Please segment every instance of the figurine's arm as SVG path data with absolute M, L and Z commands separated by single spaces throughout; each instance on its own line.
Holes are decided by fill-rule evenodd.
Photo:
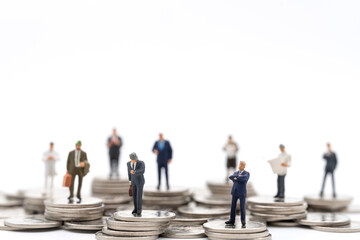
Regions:
M 337 157 L 335 153 L 334 154 L 335 164 L 334 168 L 336 168 L 337 164 Z
M 70 157 L 70 153 L 68 154 L 67 165 L 67 169 L 68 173 L 70 169 L 70 161 L 71 163 Z
M 141 175 L 145 173 L 145 164 L 143 161 L 141 165 L 140 163 L 138 167 L 138 164 L 135 171 L 134 170 L 134 175 Z
M 229 179 L 233 181 L 235 181 L 237 180 L 233 178 L 236 178 L 238 176 L 235 172 L 233 175 L 229 176 Z
M 119 143 L 118 147 L 120 147 L 118 148 L 122 147 L 123 143 L 121 137 L 118 137 Z
M 247 172 L 246 174 L 238 176 L 236 180 L 238 182 L 247 182 L 250 176 L 249 172 L 248 174 Z
M 157 144 L 157 143 L 156 141 L 153 147 L 152 151 L 155 153 L 158 151 Z
M 129 183 L 131 181 L 131 177 L 130 170 L 131 172 L 130 164 L 127 164 L 128 170 L 128 175 Z
M 168 142 L 169 148 L 169 159 L 171 160 L 172 159 L 172 155 L 173 151 L 171 146 L 170 143 L 171 142 Z

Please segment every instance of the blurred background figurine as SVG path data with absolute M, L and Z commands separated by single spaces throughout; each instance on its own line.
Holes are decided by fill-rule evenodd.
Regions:
M 233 140 L 231 135 L 229 135 L 227 144 L 223 147 L 223 149 L 226 153 L 227 157 L 227 162 L 226 164 L 227 168 L 227 172 L 225 180 L 227 182 L 229 181 L 228 177 L 236 168 L 237 162 L 236 157 L 236 153 L 237 153 L 239 149 L 237 145 Z
M 245 170 L 246 163 L 244 161 L 240 161 L 239 167 L 239 171 L 237 171 L 232 175 L 228 178 L 233 181 L 233 186 L 231 192 L 232 196 L 231 211 L 230 219 L 229 220 L 225 222 L 225 224 L 230 225 L 234 225 L 235 221 L 237 204 L 237 201 L 240 200 L 240 211 L 242 227 L 246 227 L 246 211 L 245 204 L 247 193 L 247 191 L 246 186 L 250 176 L 250 173 L 246 171 Z
M 108 138 L 107 145 L 109 149 L 110 169 L 110 173 L 109 175 L 110 179 L 114 175 L 117 177 L 119 177 L 119 165 L 120 149 L 122 146 L 122 139 L 117 135 L 117 131 L 114 127 L 113 131 L 113 135 Z
M 162 133 L 160 133 L 159 136 L 159 140 L 155 142 L 155 143 L 152 150 L 157 156 L 158 172 L 158 184 L 157 188 L 159 191 L 161 184 L 161 178 L 162 168 L 166 169 L 165 170 L 165 175 L 166 179 L 167 189 L 168 191 L 170 188 L 169 183 L 168 164 L 171 163 L 172 159 L 172 149 L 169 141 L 165 140 Z
M 133 199 L 134 209 L 132 212 L 133 215 L 137 217 L 141 217 L 142 209 L 142 205 L 143 187 L 145 183 L 144 172 L 145 174 L 145 163 L 142 161 L 138 159 L 137 155 L 134 152 L 129 155 L 130 159 L 131 160 L 127 163 L 128 173 L 129 184 L 132 188 L 132 193 Z
M 321 190 L 320 195 L 320 197 L 323 197 L 324 193 L 325 184 L 327 175 L 330 174 L 331 174 L 332 179 L 333 197 L 334 198 L 336 198 L 335 183 L 334 176 L 334 172 L 336 168 L 337 164 L 337 159 L 336 154 L 332 151 L 330 143 L 327 143 L 327 152 L 323 155 L 323 159 L 327 160 L 326 161 L 325 172 L 324 176 Z
M 72 177 L 71 181 L 71 185 L 69 189 L 70 191 L 69 202 L 71 202 L 73 198 L 74 186 L 75 177 L 77 174 L 78 178 L 78 186 L 77 193 L 78 203 L 82 202 L 81 201 L 81 190 L 83 177 L 86 176 L 89 171 L 90 165 L 88 161 L 87 155 L 86 152 L 82 151 L 81 149 L 81 145 L 82 145 L 81 141 L 77 141 L 75 150 L 71 151 L 68 156 L 67 163 L 67 173 L 71 175 Z
M 48 151 L 46 151 L 43 155 L 43 160 L 45 163 L 45 177 L 44 194 L 46 194 L 48 190 L 48 178 L 50 178 L 50 191 L 52 194 L 53 188 L 53 180 L 57 173 L 56 172 L 55 163 L 60 160 L 58 153 L 55 151 L 54 150 L 54 143 L 52 142 L 50 142 L 50 146 Z
M 291 166 L 291 157 L 285 150 L 285 146 L 282 144 L 281 143 L 279 147 L 281 152 L 278 157 L 279 158 L 280 158 L 282 163 L 281 164 L 283 170 L 280 172 L 278 172 L 277 186 L 278 190 L 276 196 L 275 194 L 274 198 L 284 199 L 285 197 L 285 177 L 287 173 L 287 168 Z

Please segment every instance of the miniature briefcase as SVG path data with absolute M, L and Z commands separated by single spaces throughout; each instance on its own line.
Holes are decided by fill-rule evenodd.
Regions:
M 130 184 L 129 191 L 129 195 L 130 197 L 133 196 L 132 187 Z
M 70 187 L 71 185 L 72 176 L 71 175 L 67 173 L 67 174 L 64 175 L 63 182 L 62 186 L 65 187 Z

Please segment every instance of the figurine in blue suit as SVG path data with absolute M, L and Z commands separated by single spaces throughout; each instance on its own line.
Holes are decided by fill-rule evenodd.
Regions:
M 169 185 L 168 168 L 168 164 L 170 164 L 172 160 L 172 149 L 169 141 L 165 140 L 162 133 L 160 133 L 159 136 L 159 140 L 155 142 L 155 143 L 152 150 L 157 156 L 158 172 L 158 184 L 157 189 L 159 190 L 160 189 L 161 181 L 161 171 L 163 167 L 165 171 L 166 182 L 167 186 L 167 190 L 169 190 L 170 186 Z
M 250 176 L 250 173 L 244 170 L 246 165 L 245 161 L 240 161 L 239 167 L 239 171 L 237 171 L 232 175 L 228 178 L 233 181 L 233 187 L 231 192 L 232 196 L 231 213 L 230 218 L 229 220 L 225 222 L 225 224 L 230 225 L 234 225 L 235 223 L 236 209 L 237 205 L 237 201 L 240 200 L 240 204 L 241 218 L 242 227 L 246 227 L 246 215 L 245 202 L 247 194 L 246 186 Z

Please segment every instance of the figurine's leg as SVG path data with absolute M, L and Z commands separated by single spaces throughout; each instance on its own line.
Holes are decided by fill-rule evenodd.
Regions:
M 232 196 L 231 210 L 230 219 L 231 222 L 235 222 L 236 212 L 237 203 L 238 197 L 235 194 L 233 195 Z
M 246 211 L 245 204 L 246 198 L 244 197 L 240 197 L 240 203 L 241 219 L 241 223 L 244 224 L 246 223 Z
M 53 182 L 54 178 L 54 177 L 52 174 L 50 177 L 50 188 L 52 192 L 53 188 L 53 184 L 54 180 Z
M 74 183 L 76 174 L 71 174 L 72 178 L 71 179 L 71 184 L 69 189 L 70 191 L 70 197 L 72 198 L 73 197 L 74 187 Z
M 322 198 L 324 191 L 326 180 L 326 178 L 328 173 L 326 170 L 324 176 L 321 190 L 320 195 Z
M 278 184 L 278 189 L 279 193 L 278 197 L 280 198 L 284 198 L 285 196 L 285 175 L 283 176 L 278 176 L 279 183 Z
M 277 180 L 277 194 L 273 197 L 279 197 L 280 191 L 280 186 L 281 182 L 280 184 L 281 178 L 280 180 L 280 175 L 278 175 Z
M 164 168 L 165 170 L 165 174 L 167 187 L 169 187 L 168 172 L 168 164 L 165 164 Z
M 80 173 L 78 173 L 78 184 L 77 197 L 81 197 L 81 189 L 82 185 L 83 175 Z
M 136 213 L 137 213 L 138 208 L 137 199 L 137 187 L 134 183 L 132 186 L 133 196 L 134 209 L 133 212 Z
M 143 189 L 143 185 L 139 185 L 138 187 L 137 185 L 137 213 L 140 214 L 142 213 L 142 205 Z
M 119 175 L 119 160 L 120 154 L 119 154 L 116 159 L 116 164 L 115 168 L 116 166 L 115 171 L 115 173 L 118 177 Z
M 48 178 L 46 174 L 45 176 L 45 180 L 44 185 L 45 193 L 47 190 L 47 184 Z
M 336 197 L 335 184 L 334 176 L 334 172 L 330 172 L 332 177 L 332 181 L 333 195 L 334 199 Z
M 159 163 L 158 166 L 158 187 L 160 187 L 161 183 L 161 169 L 162 167 Z

